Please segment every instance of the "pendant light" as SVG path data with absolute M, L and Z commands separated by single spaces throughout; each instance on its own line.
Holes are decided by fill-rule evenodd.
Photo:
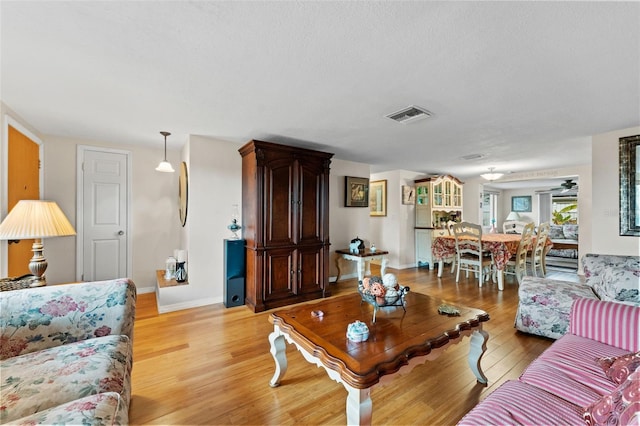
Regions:
M 494 172 L 495 167 L 489 167 L 489 173 L 486 173 L 479 175 L 483 178 L 490 181 L 493 181 L 502 177 L 504 173 L 498 173 Z
M 157 171 L 164 172 L 173 172 L 175 171 L 170 163 L 167 161 L 166 152 L 167 141 L 166 140 L 167 136 L 171 135 L 171 133 L 165 131 L 161 131 L 160 134 L 164 136 L 164 159 L 163 161 L 159 163 L 155 170 Z

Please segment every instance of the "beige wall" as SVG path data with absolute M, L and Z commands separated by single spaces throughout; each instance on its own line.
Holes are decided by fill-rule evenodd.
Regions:
M 592 219 L 593 223 L 592 252 L 601 254 L 640 255 L 640 237 L 626 236 L 619 236 L 619 170 L 618 166 L 619 160 L 619 138 L 640 134 L 640 126 L 625 129 L 593 136 L 593 157 L 592 166 L 593 188 L 593 198 Z

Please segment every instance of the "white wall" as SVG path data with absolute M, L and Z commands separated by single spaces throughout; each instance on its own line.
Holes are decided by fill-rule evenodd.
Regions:
M 189 285 L 176 287 L 161 291 L 159 299 L 159 311 L 164 312 L 222 302 L 224 291 L 224 250 L 223 241 L 233 235 L 226 227 L 231 223 L 233 204 L 237 204 L 241 212 L 241 157 L 238 151 L 240 144 L 199 136 L 191 135 L 183 151 L 188 167 L 189 194 L 186 224 L 181 233 L 181 247 L 188 251 L 188 279 Z
M 167 174 L 155 171 L 156 166 L 163 156 L 163 146 L 160 140 L 157 148 L 123 145 L 111 142 L 74 139 L 54 136 L 45 136 L 45 192 L 44 197 L 56 201 L 75 227 L 76 221 L 76 145 L 84 145 L 125 150 L 130 151 L 132 156 L 132 203 L 131 207 L 132 229 L 132 278 L 140 291 L 150 291 L 156 287 L 156 279 L 155 270 L 164 268 L 165 260 L 179 245 L 178 184 L 178 173 Z M 50 284 L 75 281 L 76 259 L 76 237 L 64 237 L 45 240 L 46 257 L 49 263 L 47 278 Z M 167 158 L 176 169 L 179 164 L 179 153 L 174 150 L 167 150 Z
M 594 204 L 592 210 L 593 231 L 591 249 L 593 253 L 627 255 L 640 255 L 640 237 L 628 236 L 619 236 L 619 138 L 640 134 L 640 126 L 625 129 L 593 136 L 592 143 L 593 158 L 592 162 L 593 194 Z
M 329 263 L 330 271 L 330 280 L 334 282 L 337 276 L 336 257 L 335 250 L 348 248 L 351 240 L 358 237 L 369 242 L 370 235 L 369 224 L 369 209 L 365 207 L 345 207 L 345 176 L 368 178 L 370 174 L 370 165 L 332 158 L 331 163 L 329 197 L 329 203 L 330 251 L 331 255 Z M 354 262 L 341 261 L 341 279 L 357 277 L 357 273 Z
M 388 264 L 389 268 L 402 269 L 415 266 L 415 206 L 402 204 L 402 185 L 414 185 L 414 180 L 424 175 L 419 173 L 405 170 L 392 171 L 372 174 L 369 180 L 387 180 L 387 216 L 377 217 L 370 217 L 370 240 L 374 242 L 379 249 L 389 251 Z

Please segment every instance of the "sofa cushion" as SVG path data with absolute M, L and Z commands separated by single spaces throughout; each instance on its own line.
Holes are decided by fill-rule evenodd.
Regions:
M 544 352 L 521 375 L 520 380 L 554 394 L 563 399 L 579 406 L 585 407 L 595 400 L 615 390 L 617 385 L 607 378 L 597 359 L 606 356 L 616 356 L 626 354 L 626 350 L 607 345 L 603 343 L 571 334 L 566 334 L 552 345 Z
M 38 288 L 37 292 L 20 290 L 0 293 L 0 312 L 6 313 L 0 317 L 0 360 L 27 353 L 82 340 L 109 335 L 126 335 L 132 339 L 135 314 L 136 289 L 134 283 L 127 279 L 114 279 L 114 280 L 75 284 L 57 285 Z
M 606 255 L 592 254 L 586 254 L 582 259 L 585 277 L 588 285 L 592 287 L 598 296 L 603 300 L 614 301 L 631 305 L 640 306 L 640 256 L 634 256 Z
M 518 291 L 519 295 L 519 303 L 516 315 L 515 325 L 518 330 L 551 338 L 558 339 L 567 332 L 569 325 L 569 316 L 573 301 L 578 298 L 597 298 L 589 286 L 571 282 L 535 277 L 524 277 Z
M 2 375 L 0 402 L 0 422 L 4 423 L 17 419 L 90 395 L 105 392 L 115 392 L 121 395 L 127 410 L 130 397 L 130 377 L 132 365 L 132 350 L 128 336 L 105 336 L 30 353 L 0 361 L 0 368 Z
M 562 424 L 571 425 L 584 424 L 583 417 L 584 408 L 573 405 L 556 396 L 534 386 L 518 381 L 512 380 L 504 383 L 461 419 L 458 425 L 553 425 L 560 424 L 558 419 L 562 419 Z
M 127 405 L 118 393 L 112 392 L 99 393 L 101 394 L 92 395 L 73 401 L 12 421 L 13 425 L 21 426 L 44 425 L 81 425 L 90 424 L 96 426 L 128 425 L 128 418 Z
M 598 280 L 592 281 L 594 290 L 602 300 L 614 301 L 636 306 L 640 306 L 640 268 L 635 270 L 623 269 L 614 269 L 603 271 Z
M 640 372 L 633 372 L 619 387 L 609 394 L 604 396 L 591 404 L 585 409 L 584 418 L 588 425 L 625 425 L 640 424 Z
M 620 384 L 625 381 L 628 376 L 640 367 L 640 352 L 631 353 L 616 357 L 604 357 L 597 360 L 599 365 L 602 367 L 607 377 L 615 383 Z

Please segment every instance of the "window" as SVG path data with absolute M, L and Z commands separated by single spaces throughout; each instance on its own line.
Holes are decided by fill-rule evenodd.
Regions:
M 553 224 L 578 224 L 578 206 L 577 197 L 573 196 L 568 196 L 564 197 L 560 196 L 552 196 L 552 220 Z
M 489 227 L 492 225 L 491 220 L 497 218 L 498 193 L 484 191 L 482 199 L 482 226 Z

